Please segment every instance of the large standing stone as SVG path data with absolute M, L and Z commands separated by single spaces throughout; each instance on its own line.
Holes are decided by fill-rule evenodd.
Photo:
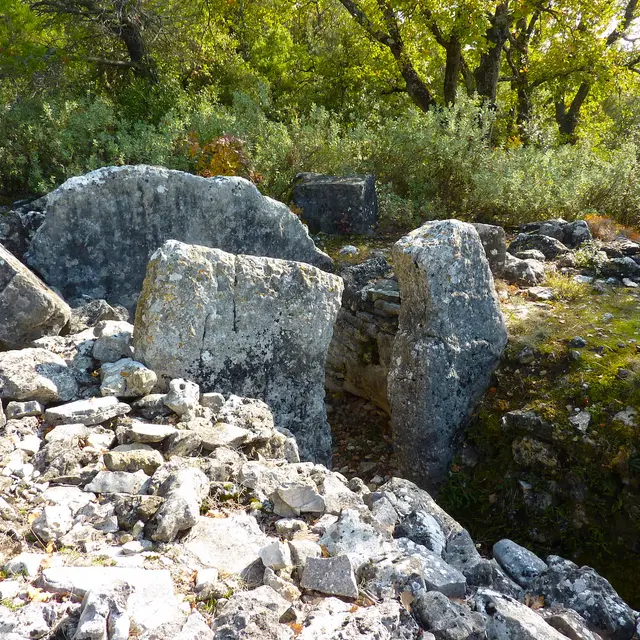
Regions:
M 336 234 L 371 234 L 378 218 L 378 207 L 374 177 L 370 175 L 333 176 L 310 173 L 301 173 L 296 176 L 293 189 L 294 204 L 302 210 L 302 217 L 312 231 Z
M 0 349 L 11 349 L 19 348 L 45 335 L 57 335 L 70 319 L 71 311 L 67 304 L 0 244 Z
M 491 375 L 506 344 L 506 331 L 495 290 L 492 276 L 477 232 L 471 225 L 455 220 L 429 222 L 398 241 L 392 253 L 403 299 L 398 332 L 394 343 L 389 380 L 389 389 L 395 449 L 401 474 L 425 487 L 437 487 L 443 480 L 455 452 L 456 442 L 474 406 L 486 389 Z
M 253 184 L 239 177 L 217 177 L 209 179 L 163 168 L 141 165 L 102 168 L 83 176 L 72 178 L 46 197 L 46 218 L 34 237 L 26 256 L 28 264 L 36 269 L 49 285 L 58 287 L 68 299 L 86 295 L 133 309 L 140 291 L 149 257 L 162 243 L 171 238 L 223 249 L 230 252 L 269 256 L 312 263 L 321 267 L 330 267 L 331 259 L 316 248 L 301 222 L 285 205 L 261 195 Z
M 202 391 L 215 391 L 263 399 L 273 411 L 277 426 L 287 428 L 296 435 L 302 457 L 325 463 L 331 461 L 330 434 L 324 406 L 324 364 L 342 292 L 342 279 L 309 265 L 262 257 L 236 256 L 214 249 L 168 241 L 152 256 L 136 316 L 134 339 L 136 357 L 159 375 L 159 387 L 165 387 L 173 377 L 197 381 Z

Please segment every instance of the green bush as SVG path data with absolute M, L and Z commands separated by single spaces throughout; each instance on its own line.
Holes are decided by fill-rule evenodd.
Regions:
M 167 117 L 157 126 L 141 121 L 131 122 L 119 116 L 112 102 L 102 98 L 87 97 L 78 100 L 56 101 L 31 101 L 4 108 L 0 122 L 0 187 L 4 194 L 31 193 L 44 193 L 54 188 L 68 178 L 103 166 L 136 163 L 171 165 L 185 125 L 175 118 Z
M 72 100 L 34 99 L 3 107 L 0 119 L 0 190 L 6 194 L 49 191 L 67 178 L 109 164 L 148 163 L 191 171 L 196 169 L 187 147 L 190 134 L 204 145 L 228 133 L 246 140 L 253 167 L 262 178 L 259 186 L 266 194 L 287 201 L 293 178 L 300 171 L 342 174 L 371 171 L 377 177 L 383 221 L 398 226 L 412 227 L 426 219 L 452 217 L 514 225 L 534 220 L 559 217 L 574 219 L 594 211 L 625 224 L 640 224 L 640 161 L 637 147 L 630 143 L 619 149 L 597 150 L 582 142 L 580 146 L 492 148 L 490 142 L 493 113 L 462 97 L 453 109 L 423 113 L 412 108 L 394 119 L 377 119 L 375 115 L 354 125 L 344 125 L 337 116 L 320 107 L 282 122 L 267 116 L 263 107 L 244 94 L 235 94 L 230 106 L 221 105 L 211 97 L 188 98 L 177 89 L 151 92 L 139 106 L 140 87 L 134 86 L 116 103 L 104 97 L 88 96 Z

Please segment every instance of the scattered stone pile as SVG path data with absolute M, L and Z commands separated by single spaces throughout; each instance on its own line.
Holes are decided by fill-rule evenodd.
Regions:
M 102 321 L 100 328 L 86 327 L 80 334 L 46 340 L 65 356 L 58 370 L 44 371 L 19 395 L 20 379 L 44 349 L 36 347 L 0 354 L 0 390 L 5 403 L 0 440 L 0 550 L 4 579 L 0 581 L 0 635 L 8 640 L 58 638 L 123 640 L 132 636 L 147 639 L 274 639 L 545 638 L 597 638 L 599 634 L 622 640 L 633 637 L 637 616 L 598 573 L 554 556 L 544 561 L 507 539 L 495 545 L 492 559 L 481 558 L 469 534 L 434 502 L 430 495 L 407 480 L 393 479 L 373 493 L 358 479 L 347 480 L 319 464 L 300 462 L 295 438 L 276 428 L 269 407 L 260 400 L 202 392 L 192 380 L 172 379 L 166 393 L 149 394 L 130 401 L 130 378 L 136 376 L 137 395 L 147 390 L 156 375 L 128 358 L 100 364 L 101 376 L 87 383 L 84 376 L 110 348 L 111 358 L 131 353 L 131 333 L 122 321 Z M 74 393 L 60 395 L 64 380 L 77 380 Z M 123 387 L 112 383 L 114 367 L 126 373 Z M 101 397 L 75 398 L 90 391 L 100 388 Z
M 549 267 L 561 269 L 580 278 L 588 278 L 592 281 L 601 280 L 603 284 L 635 288 L 640 285 L 640 245 L 625 238 L 619 238 L 613 241 L 594 243 L 588 224 L 583 220 L 569 222 L 560 219 L 524 225 L 519 233 L 509 245 L 504 272 L 504 277 L 508 282 L 522 286 L 531 287 L 541 284 Z M 581 260 L 578 252 L 585 243 L 591 245 L 590 255 Z

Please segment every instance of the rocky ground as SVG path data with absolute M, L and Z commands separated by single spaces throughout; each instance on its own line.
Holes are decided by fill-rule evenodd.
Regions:
M 382 408 L 402 397 L 411 405 L 407 390 L 387 396 L 384 362 L 399 326 L 401 293 L 383 258 L 377 261 L 385 285 L 360 293 L 345 273 L 348 293 L 342 298 L 343 280 L 305 264 L 276 259 L 304 246 L 325 263 L 298 220 L 285 206 L 262 199 L 252 186 L 229 178 L 203 183 L 182 174 L 145 167 L 93 172 L 48 195 L 42 209 L 14 211 L 0 231 L 10 247 L 0 246 L 0 636 L 4 639 L 144 640 L 379 639 L 495 640 L 633 638 L 638 634 L 638 614 L 596 570 L 552 554 L 541 557 L 502 534 L 483 546 L 425 491 L 395 474 L 388 419 L 369 402 L 330 392 L 327 411 L 335 428 L 335 471 L 304 459 L 328 461 L 330 431 L 324 412 L 324 365 L 336 317 L 384 334 L 383 348 L 364 354 Z M 504 507 L 514 482 L 530 502 L 555 509 L 553 491 L 575 490 L 571 503 L 587 507 L 592 486 L 576 484 L 571 475 L 578 452 L 591 451 L 592 468 L 618 474 L 625 491 L 611 496 L 635 496 L 635 451 L 627 446 L 635 430 L 634 404 L 638 394 L 635 341 L 635 315 L 640 246 L 620 240 L 610 246 L 584 245 L 589 229 L 584 223 L 547 222 L 515 238 L 505 256 L 502 229 L 438 221 L 406 238 L 405 267 L 412 269 L 410 253 L 420 258 L 416 310 L 439 291 L 438 308 L 430 308 L 427 324 L 411 323 L 407 354 L 429 336 L 428 323 L 463 288 L 472 303 L 448 327 L 454 373 L 416 388 L 417 395 L 439 389 L 437 416 L 446 429 L 441 458 L 422 448 L 440 474 L 447 470 L 459 429 L 441 409 L 451 397 L 463 414 L 476 395 L 455 382 L 463 375 L 482 392 L 506 339 L 488 267 L 499 269 L 513 288 L 499 284 L 500 297 L 511 314 L 511 346 L 479 413 L 480 423 L 508 438 L 510 456 L 494 460 L 486 453 L 501 446 L 470 428 L 464 452 L 451 468 L 442 497 L 473 524 L 474 500 L 455 500 L 483 489 L 483 465 L 489 462 L 490 504 Z M 253 256 L 240 255 L 250 237 L 210 225 L 231 252 L 187 244 L 218 204 L 225 212 L 232 196 L 245 225 L 260 213 L 281 233 L 257 238 Z M 488 305 L 500 334 L 491 360 L 477 370 L 457 358 L 456 337 L 471 345 L 483 343 L 466 334 L 473 310 Z M 586 301 L 582 325 L 567 322 L 568 300 L 575 300 L 590 287 L 606 300 L 606 316 Z M 182 242 L 172 236 L 184 231 L 183 192 L 207 194 Z M 126 216 L 104 217 L 120 192 L 127 194 Z M 146 262 L 158 239 L 148 216 L 157 216 L 168 239 Z M 397 444 L 406 461 L 417 454 L 393 424 Z M 339 308 L 348 296 L 363 299 L 367 310 Z M 147 268 L 134 326 L 127 319 Z M 536 330 L 532 319 L 543 312 L 554 332 Z M 498 422 L 481 418 L 493 401 L 501 413 Z M 462 272 L 454 248 L 467 246 Z M 249 388 L 264 401 L 232 394 Z M 430 409 L 420 402 L 419 428 Z M 24 259 L 37 268 L 47 284 L 25 266 Z M 56 283 L 72 304 L 46 285 Z M 583 378 L 596 369 L 598 383 Z M 99 225 L 121 225 L 115 234 Z M 461 276 L 477 277 L 474 289 Z M 511 514 L 487 511 L 486 519 Z M 106 294 L 116 307 L 94 297 Z M 87 255 L 74 257 L 79 242 Z M 358 385 L 345 374 L 341 384 Z
M 634 636 L 637 614 L 620 599 L 608 583 L 594 571 L 553 556 L 544 561 L 507 539 L 493 547 L 493 559 L 482 558 L 469 534 L 425 492 L 401 478 L 371 478 L 372 451 L 364 452 L 356 470 L 374 484 L 300 461 L 294 439 L 274 427 L 272 414 L 262 401 L 205 393 L 188 380 L 172 380 L 168 394 L 145 394 L 155 383 L 155 373 L 131 360 L 132 326 L 120 318 L 124 312 L 95 302 L 73 314 L 74 335 L 39 339 L 33 346 L 0 355 L 0 388 L 18 398 L 5 404 L 0 442 L 1 528 L 0 633 L 5 640 L 40 639 L 224 639 L 473 638 L 596 638 L 598 633 L 623 640 Z M 331 414 L 349 411 L 337 402 Z
M 371 491 L 362 481 L 299 460 L 295 440 L 274 428 L 272 414 L 262 401 L 200 393 L 195 384 L 175 379 L 167 392 L 127 402 L 153 383 L 153 372 L 138 367 L 114 380 L 111 374 L 131 349 L 131 328 L 123 321 L 104 321 L 75 335 L 45 339 L 49 349 L 61 353 L 64 365 L 42 369 L 36 347 L 2 354 L 0 384 L 23 390 L 23 400 L 8 402 L 0 439 L 1 527 L 0 634 L 8 640 L 43 638 L 107 639 L 146 638 L 346 639 L 351 638 L 597 638 L 597 632 L 621 639 L 633 637 L 637 616 L 594 571 L 554 556 L 545 562 L 507 539 L 494 546 L 492 559 L 482 559 L 467 532 L 422 490 L 396 477 Z M 60 404 L 51 388 L 63 389 L 65 375 L 77 381 L 77 395 L 91 397 Z
M 596 239 L 553 258 L 538 254 L 534 264 L 538 276 L 514 261 L 530 280 L 522 280 L 516 271 L 495 279 L 509 331 L 509 343 L 490 389 L 467 431 L 466 443 L 437 499 L 466 525 L 487 552 L 498 537 L 508 536 L 545 554 L 558 549 L 576 561 L 598 567 L 636 606 L 640 604 L 635 584 L 638 566 L 637 467 L 640 402 L 640 289 L 629 255 L 639 256 L 637 245 L 621 236 L 617 241 L 610 236 L 604 240 Z M 367 480 L 384 478 L 394 466 L 389 447 L 389 417 L 366 400 L 341 393 L 329 403 L 342 409 L 329 415 L 335 436 L 334 461 L 348 477 L 358 473 Z M 389 258 L 393 237 L 385 244 L 376 239 L 372 247 L 354 238 L 359 253 L 345 256 L 333 243 L 327 249 L 345 266 L 382 252 Z M 372 459 L 380 461 L 372 470 L 366 462 Z M 538 427 L 546 424 L 546 434 Z

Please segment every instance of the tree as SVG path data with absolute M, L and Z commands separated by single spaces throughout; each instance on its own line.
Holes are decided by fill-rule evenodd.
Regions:
M 442 84 L 442 102 L 446 105 L 454 105 L 461 78 L 469 95 L 475 92 L 493 104 L 496 99 L 504 43 L 507 39 L 511 17 L 508 0 L 496 3 L 470 0 L 452 10 L 450 5 L 437 1 L 412 4 L 398 0 L 392 5 L 389 0 L 376 0 L 375 4 L 364 5 L 356 0 L 339 0 L 370 38 L 389 49 L 405 82 L 408 94 L 421 109 L 426 110 L 438 104 L 437 96 L 418 71 L 433 65 L 434 43 L 444 50 L 444 70 Z M 422 59 L 410 53 L 417 50 L 426 54 Z M 472 64 L 478 65 L 472 71 Z
M 149 50 L 148 41 L 149 37 L 160 30 L 162 23 L 161 16 L 152 9 L 146 6 L 143 0 L 38 0 L 29 4 L 36 13 L 67 21 L 76 26 L 83 25 L 93 29 L 99 34 L 115 37 L 126 49 L 129 60 L 90 57 L 87 61 L 103 65 L 131 68 L 137 76 L 153 82 L 157 82 L 157 65 Z
M 571 142 L 576 142 L 576 129 L 579 123 L 581 110 L 594 84 L 598 79 L 597 74 L 587 73 L 585 78 L 581 81 L 572 99 L 567 103 L 564 94 L 555 101 L 555 117 L 561 136 Z M 639 17 L 638 6 L 638 0 L 628 0 L 622 8 L 622 14 L 616 17 L 617 25 L 602 42 L 599 53 L 602 59 L 607 59 L 611 50 L 621 41 L 629 41 L 629 34 L 634 22 Z M 612 64 L 620 71 L 640 72 L 635 66 L 640 63 L 640 57 L 636 51 L 627 56 L 624 52 L 614 52 Z M 593 69 L 597 72 L 600 65 L 594 65 Z
M 412 61 L 401 32 L 400 23 L 400 13 L 386 0 L 377 0 L 377 6 L 382 24 L 379 28 L 376 24 L 354 0 L 339 0 L 356 21 L 366 32 L 368 36 L 389 49 L 397 64 L 400 73 L 406 84 L 407 93 L 417 106 L 426 111 L 436 104 L 436 99 L 427 85 L 420 76 Z

